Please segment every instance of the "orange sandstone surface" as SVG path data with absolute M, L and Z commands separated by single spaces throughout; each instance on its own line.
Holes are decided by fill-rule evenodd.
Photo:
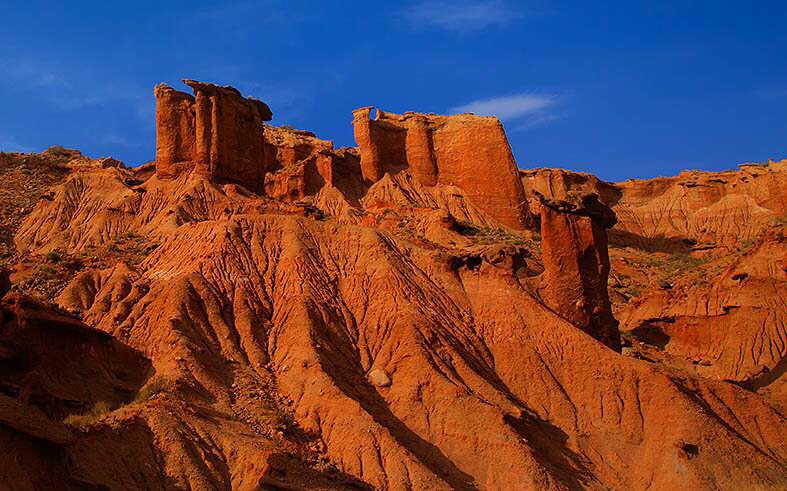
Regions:
M 518 170 L 499 120 L 471 115 L 389 114 L 367 108 L 353 112 L 357 148 L 340 148 L 305 131 L 265 124 L 273 117 L 267 105 L 227 87 L 186 80 L 195 95 L 156 86 L 157 162 L 133 169 L 113 160 L 91 160 L 76 154 L 31 211 L 10 226 L 19 262 L 0 272 L 0 484 L 0 489 L 652 489 L 787 489 L 787 385 L 785 381 L 785 163 L 773 163 L 722 173 L 691 173 L 655 180 L 608 184 L 592 176 L 554 169 Z M 30 278 L 60 271 L 72 264 L 60 288 L 36 291 Z M 2 154 L 9 165 L 49 158 Z

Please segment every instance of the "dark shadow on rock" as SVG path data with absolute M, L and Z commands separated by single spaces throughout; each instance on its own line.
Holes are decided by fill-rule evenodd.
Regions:
M 649 252 L 678 253 L 688 253 L 697 242 L 689 238 L 657 236 L 655 237 L 647 237 L 624 230 L 614 228 L 609 231 L 609 244 L 613 247 L 630 247 Z
M 634 329 L 630 331 L 631 335 L 638 340 L 663 350 L 670 341 L 670 337 L 659 327 L 648 322 L 644 322 Z
M 507 415 L 503 418 L 507 424 L 524 439 L 534 451 L 534 456 L 538 461 L 571 490 L 580 490 L 587 489 L 594 480 L 593 475 L 587 466 L 589 462 L 566 447 L 568 436 L 562 429 L 536 417 L 525 413 L 522 417 L 516 418 L 511 415 Z

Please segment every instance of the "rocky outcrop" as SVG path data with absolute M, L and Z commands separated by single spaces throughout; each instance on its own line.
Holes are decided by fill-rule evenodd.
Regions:
M 313 155 L 320 153 L 330 154 L 334 149 L 332 141 L 319 139 L 314 133 L 283 126 L 279 127 L 266 125 L 264 134 L 266 166 L 272 173 L 279 169 L 292 166 Z
M 243 98 L 237 89 L 189 80 L 183 81 L 194 90 L 195 98 L 195 147 L 194 152 L 195 170 L 210 176 L 221 182 L 238 182 L 254 192 L 262 192 L 266 170 L 264 164 L 265 160 L 263 134 L 263 122 L 272 119 L 272 113 L 267 105 L 253 98 Z
M 152 400 L 144 414 L 158 440 L 168 444 L 162 455 L 170 479 L 181 488 L 223 480 L 235 486 L 258 478 L 265 470 L 249 463 L 268 460 L 266 444 L 286 448 L 300 432 L 316 436 L 312 445 L 343 472 L 379 489 L 501 489 L 513 482 L 525 489 L 671 489 L 682 483 L 697 488 L 783 485 L 783 419 L 760 397 L 723 382 L 694 379 L 621 356 L 595 342 L 521 288 L 504 253 L 467 256 L 459 268 L 440 252 L 402 240 L 389 232 L 289 216 L 264 214 L 209 221 L 180 228 L 129 279 L 132 288 L 118 289 L 118 282 L 105 282 L 85 298 L 85 319 L 149 354 L 157 373 L 165 373 L 190 389 L 176 401 Z M 259 446 L 249 445 L 249 428 L 265 428 L 266 402 L 253 399 L 274 390 L 289 402 L 296 428 L 271 441 L 252 433 Z M 114 416 L 119 433 L 130 439 L 131 410 Z M 189 444 L 218 464 L 209 468 L 195 464 Z M 85 458 L 75 461 L 87 469 Z M 115 302 L 99 301 L 115 295 Z
M 272 119 L 272 113 L 267 105 L 253 98 L 244 98 L 237 89 L 184 79 L 185 84 L 193 89 L 194 96 L 173 89 L 164 85 L 157 86 L 155 92 L 157 103 L 157 173 L 160 178 L 170 178 L 177 175 L 180 167 L 189 167 L 193 162 L 193 169 L 219 182 L 230 182 L 240 184 L 255 192 L 262 192 L 266 170 L 265 147 L 263 136 L 263 122 Z
M 265 194 L 270 198 L 293 202 L 301 200 L 308 196 L 316 195 L 325 185 L 332 185 L 333 165 L 333 156 L 328 152 L 312 155 L 296 163 L 284 167 L 275 173 L 267 175 L 265 185 Z
M 693 267 L 672 280 L 668 288 L 653 286 L 629 302 L 619 313 L 622 329 L 638 339 L 656 346 L 704 376 L 736 381 L 759 391 L 768 391 L 775 399 L 787 402 L 787 383 L 783 367 L 787 358 L 787 309 L 787 273 L 781 265 L 787 243 L 776 234 L 768 233 L 745 250 L 719 258 L 710 258 L 695 262 Z
M 706 248 L 720 247 L 729 248 L 760 235 L 773 221 L 787 214 L 787 199 L 783 190 L 787 185 L 787 160 L 762 164 L 743 164 L 736 170 L 717 172 L 685 171 L 678 176 L 610 183 L 604 182 L 592 175 L 556 169 L 542 169 L 519 171 L 530 203 L 534 202 L 536 192 L 553 199 L 561 199 L 569 191 L 597 193 L 603 203 L 614 209 L 619 221 L 611 232 L 610 239 L 614 245 L 636 247 L 652 252 L 681 252 L 695 246 Z
M 333 142 L 320 139 L 310 132 L 283 127 L 265 126 L 266 165 L 270 172 L 265 179 L 265 193 L 269 198 L 296 201 L 316 194 L 326 185 L 333 186 L 336 162 L 338 155 L 333 150 Z
M 515 185 L 499 180 L 513 164 L 498 121 L 474 116 L 388 115 L 357 117 L 361 149 L 339 149 L 307 132 L 259 125 L 266 197 L 250 192 L 256 184 L 215 174 L 211 142 L 207 158 L 197 156 L 197 96 L 194 100 L 195 141 L 191 155 L 173 138 L 169 173 L 151 177 L 151 168 L 127 169 L 108 160 L 75 165 L 65 182 L 45 193 L 14 237 L 26 260 L 45 266 L 65 253 L 98 259 L 133 233 L 150 241 L 133 263 L 113 255 L 81 268 L 55 301 L 71 315 L 5 296 L 0 334 L 0 488 L 75 489 L 576 489 L 781 489 L 787 487 L 784 410 L 758 388 L 787 393 L 782 377 L 784 296 L 764 291 L 784 291 L 782 232 L 757 243 L 751 262 L 740 260 L 723 273 L 714 295 L 682 301 L 683 283 L 676 281 L 667 300 L 645 301 L 635 321 L 676 325 L 665 353 L 682 353 L 685 346 L 703 344 L 706 354 L 721 346 L 709 376 L 616 353 L 620 342 L 606 292 L 609 269 L 605 232 L 616 220 L 603 182 L 556 175 L 528 195 L 541 217 L 541 247 L 536 234 L 500 225 L 522 217 Z M 212 115 L 237 102 L 234 92 L 200 86 Z M 256 117 L 236 107 L 218 128 L 246 128 Z M 723 364 L 736 364 L 741 349 L 738 384 L 717 380 Z M 175 112 L 168 117 L 173 129 L 190 124 Z M 704 328 L 743 325 L 750 318 L 750 331 Z M 724 335 L 747 338 L 746 344 L 725 343 Z M 234 149 L 258 157 L 259 145 Z M 705 327 L 695 330 L 691 317 L 702 318 Z
M 375 118 L 371 119 L 372 107 L 365 107 L 353 112 L 354 135 L 360 150 L 363 177 L 369 183 L 377 182 L 387 173 L 393 174 L 408 168 L 420 184 L 427 186 L 438 184 L 457 186 L 463 189 L 474 202 L 506 226 L 520 229 L 531 223 L 522 185 L 518 177 L 516 164 L 501 124 L 497 118 L 470 115 L 444 116 L 409 113 L 398 115 L 377 110 Z
M 541 198 L 541 230 L 544 271 L 542 297 L 547 305 L 585 331 L 614 350 L 620 350 L 620 337 L 617 321 L 613 318 L 607 287 L 610 265 L 606 230 L 615 224 L 615 215 L 611 210 L 599 202 L 596 195 L 577 196 L 568 194 L 567 200 L 555 201 Z

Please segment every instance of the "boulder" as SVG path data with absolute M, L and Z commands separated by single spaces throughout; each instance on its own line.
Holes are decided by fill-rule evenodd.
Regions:
M 370 382 L 374 385 L 378 387 L 386 387 L 390 386 L 392 382 L 390 377 L 384 370 L 380 369 L 373 369 L 368 373 L 367 377 Z

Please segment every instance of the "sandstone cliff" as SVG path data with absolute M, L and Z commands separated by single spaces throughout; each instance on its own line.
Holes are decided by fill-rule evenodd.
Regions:
M 515 228 L 523 228 L 531 223 L 530 217 L 522 186 L 517 178 L 517 167 L 501 124 L 497 118 L 470 115 L 442 116 L 413 113 L 398 115 L 377 110 L 375 119 L 370 119 L 373 108 L 367 107 L 352 112 L 355 137 L 360 149 L 363 178 L 372 183 L 379 181 L 385 173 L 394 173 L 409 168 L 417 181 L 424 186 L 432 186 L 438 183 L 460 187 L 492 216 L 507 226 Z

